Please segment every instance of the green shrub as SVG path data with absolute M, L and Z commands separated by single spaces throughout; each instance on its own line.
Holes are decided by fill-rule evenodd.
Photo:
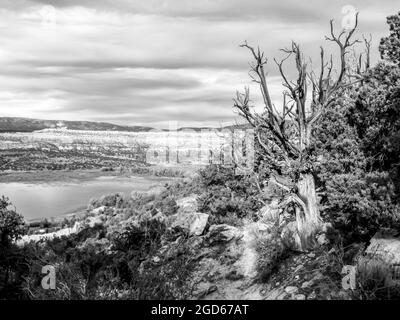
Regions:
M 288 231 L 282 234 L 282 227 L 280 227 L 278 221 L 273 221 L 267 235 L 255 233 L 255 249 L 258 255 L 257 258 L 257 265 L 258 275 L 261 281 L 267 281 L 273 272 L 278 268 L 282 261 L 288 257 L 293 246 L 293 235 Z
M 10 208 L 11 204 L 8 198 L 2 196 L 0 199 L 0 246 L 4 247 L 10 245 L 10 243 L 14 241 L 19 239 L 22 235 L 26 233 L 25 225 L 23 217 L 14 210 Z
M 120 193 L 114 193 L 116 194 L 111 194 L 103 196 L 99 199 L 94 199 L 90 200 L 90 202 L 88 206 L 88 210 L 92 210 L 94 209 L 102 206 L 113 207 L 121 205 L 124 201 L 124 195 Z
M 380 299 L 396 299 L 400 298 L 400 285 L 392 280 L 392 267 L 383 260 L 378 257 L 365 256 L 360 258 L 357 264 L 357 280 L 360 293 L 362 299 L 367 299 L 371 300 Z
M 132 294 L 131 298 L 136 299 L 159 299 L 164 300 L 169 299 L 187 299 L 190 294 L 190 275 L 196 265 L 192 258 L 196 255 L 191 250 L 186 238 L 180 237 L 177 244 L 173 244 L 169 251 L 168 257 L 161 257 L 159 262 L 155 265 L 151 260 L 147 260 L 142 266 L 141 273 L 134 274 L 134 280 L 132 284 Z
M 156 199 L 154 203 L 154 207 L 162 212 L 163 214 L 168 216 L 176 213 L 178 209 L 178 207 L 174 196 L 170 196 L 168 195 L 161 199 Z
M 199 206 L 199 211 L 211 214 L 211 221 L 218 223 L 223 223 L 225 217 L 231 217 L 234 215 L 238 218 L 247 217 L 256 219 L 255 213 L 261 208 L 262 203 L 259 199 L 260 194 L 255 185 L 249 176 L 235 174 L 234 168 L 215 165 L 211 165 L 200 171 L 200 182 L 203 188 L 203 191 L 198 198 Z
M 139 226 L 134 225 L 130 225 L 122 232 L 116 235 L 115 234 L 114 243 L 116 250 L 123 251 L 123 252 L 132 251 L 140 257 L 145 258 L 148 254 L 153 252 L 159 248 L 162 236 L 165 232 L 166 228 L 165 224 L 157 220 L 150 220 L 148 221 L 142 221 Z

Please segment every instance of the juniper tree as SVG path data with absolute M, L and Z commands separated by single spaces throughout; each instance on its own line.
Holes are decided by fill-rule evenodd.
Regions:
M 292 42 L 290 48 L 282 49 L 286 56 L 280 61 L 273 59 L 281 75 L 284 88 L 281 111 L 272 103 L 265 70 L 268 62 L 264 52 L 251 46 L 246 42 L 240 46 L 249 50 L 253 58 L 249 75 L 253 81 L 259 85 L 263 100 L 263 109 L 261 113 L 256 112 L 250 98 L 250 93 L 247 87 L 243 93 L 237 92 L 234 105 L 240 115 L 254 128 L 256 139 L 261 150 L 264 166 L 270 168 L 264 186 L 272 183 L 284 191 L 285 196 L 279 205 L 284 208 L 289 205 L 294 205 L 296 214 L 297 230 L 300 240 L 298 244 L 300 250 L 304 250 L 313 245 L 315 233 L 320 230 L 322 223 L 314 176 L 316 159 L 312 156 L 314 127 L 320 120 L 324 110 L 333 104 L 339 92 L 360 81 L 361 65 L 357 68 L 350 68 L 347 56 L 359 40 L 354 40 L 353 36 L 357 28 L 358 18 L 357 13 L 353 28 L 335 33 L 332 19 L 330 22 L 330 36 L 325 39 L 332 42 L 339 48 L 339 65 L 336 69 L 331 54 L 328 59 L 322 46 L 320 50 L 320 57 L 319 70 L 313 70 L 304 56 L 300 47 L 296 42 Z M 285 62 L 290 59 L 294 59 L 296 70 L 296 77 L 294 81 L 289 79 L 284 68 Z

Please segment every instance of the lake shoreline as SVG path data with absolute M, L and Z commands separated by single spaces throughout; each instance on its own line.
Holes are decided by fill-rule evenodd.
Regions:
M 23 215 L 26 222 L 31 223 L 46 220 L 58 221 L 68 218 L 84 214 L 88 205 L 92 199 L 98 199 L 106 195 L 120 193 L 128 197 L 134 192 L 146 192 L 157 189 L 168 183 L 182 179 L 181 177 L 172 177 L 156 176 L 145 174 L 134 174 L 126 172 L 93 170 L 63 171 L 18 172 L 4 172 L 0 173 L 0 196 L 3 195 L 8 198 L 15 207 L 17 212 Z
M 100 169 L 89 169 L 85 170 L 63 170 L 41 171 L 18 171 L 0 172 L 0 183 L 12 183 L 14 182 L 31 184 L 34 183 L 40 183 L 63 182 L 67 183 L 70 182 L 88 181 L 102 176 L 119 177 L 129 177 L 129 175 L 119 173 L 115 171 L 103 171 Z
M 128 178 L 132 176 L 141 177 L 163 177 L 167 178 L 180 177 L 190 177 L 201 168 L 205 166 L 199 165 L 145 165 L 134 168 L 121 169 L 115 168 L 111 170 L 97 169 L 58 170 L 49 170 L 9 171 L 0 171 L 0 183 L 12 183 L 14 182 L 32 184 L 30 183 L 42 183 L 61 182 L 66 183 L 71 182 L 88 181 L 102 177 L 124 177 Z

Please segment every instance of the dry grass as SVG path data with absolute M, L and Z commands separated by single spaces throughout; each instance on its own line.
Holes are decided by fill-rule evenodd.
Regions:
M 373 300 L 378 299 L 394 299 L 400 297 L 400 288 L 399 284 L 392 276 L 392 266 L 379 257 L 375 256 L 363 256 L 358 259 L 357 266 L 357 279 L 360 296 L 363 299 Z

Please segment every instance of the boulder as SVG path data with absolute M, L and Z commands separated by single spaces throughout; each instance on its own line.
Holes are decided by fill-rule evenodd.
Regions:
M 400 264 L 400 235 L 397 231 L 390 229 L 385 229 L 377 232 L 374 236 L 370 241 L 370 245 L 366 248 L 366 253 L 369 257 L 374 258 L 380 259 L 385 262 L 391 265 Z
M 67 228 L 71 230 L 71 233 L 77 233 L 83 229 L 84 229 L 83 223 L 81 222 L 77 222 L 77 221 L 73 224 L 75 225 L 71 228 Z
M 106 207 L 105 206 L 101 206 L 99 207 L 92 210 L 91 209 L 91 213 L 96 214 L 94 215 L 102 214 L 105 210 Z
M 312 280 L 308 281 L 307 281 L 303 283 L 302 282 L 301 288 L 304 289 L 311 287 L 314 283 L 314 281 Z
M 191 215 L 195 218 L 191 221 L 189 229 L 189 235 L 195 235 L 200 236 L 203 232 L 207 224 L 209 215 L 204 213 L 194 213 Z
M 285 292 L 288 294 L 293 295 L 291 294 L 296 294 L 298 292 L 298 288 L 294 286 L 289 286 L 285 288 Z
M 203 233 L 205 228 L 207 224 L 209 215 L 204 213 L 196 212 L 190 213 L 180 213 L 176 214 L 172 223 L 171 227 L 180 227 L 183 229 L 188 231 L 190 235 L 195 235 L 199 236 Z
M 102 225 L 103 223 L 102 217 L 100 216 L 96 216 L 94 217 L 88 217 L 86 220 L 87 225 L 91 228 L 92 228 L 97 225 Z
M 237 228 L 233 226 L 225 224 L 221 224 L 219 225 L 212 225 L 209 230 L 207 238 L 209 239 L 207 240 L 213 240 L 210 242 L 228 242 L 234 239 L 238 239 L 238 238 L 242 237 L 242 232 Z
M 197 197 L 196 195 L 192 195 L 187 197 L 179 199 L 176 201 L 178 208 L 178 213 L 184 213 L 197 212 L 198 210 L 198 206 Z

